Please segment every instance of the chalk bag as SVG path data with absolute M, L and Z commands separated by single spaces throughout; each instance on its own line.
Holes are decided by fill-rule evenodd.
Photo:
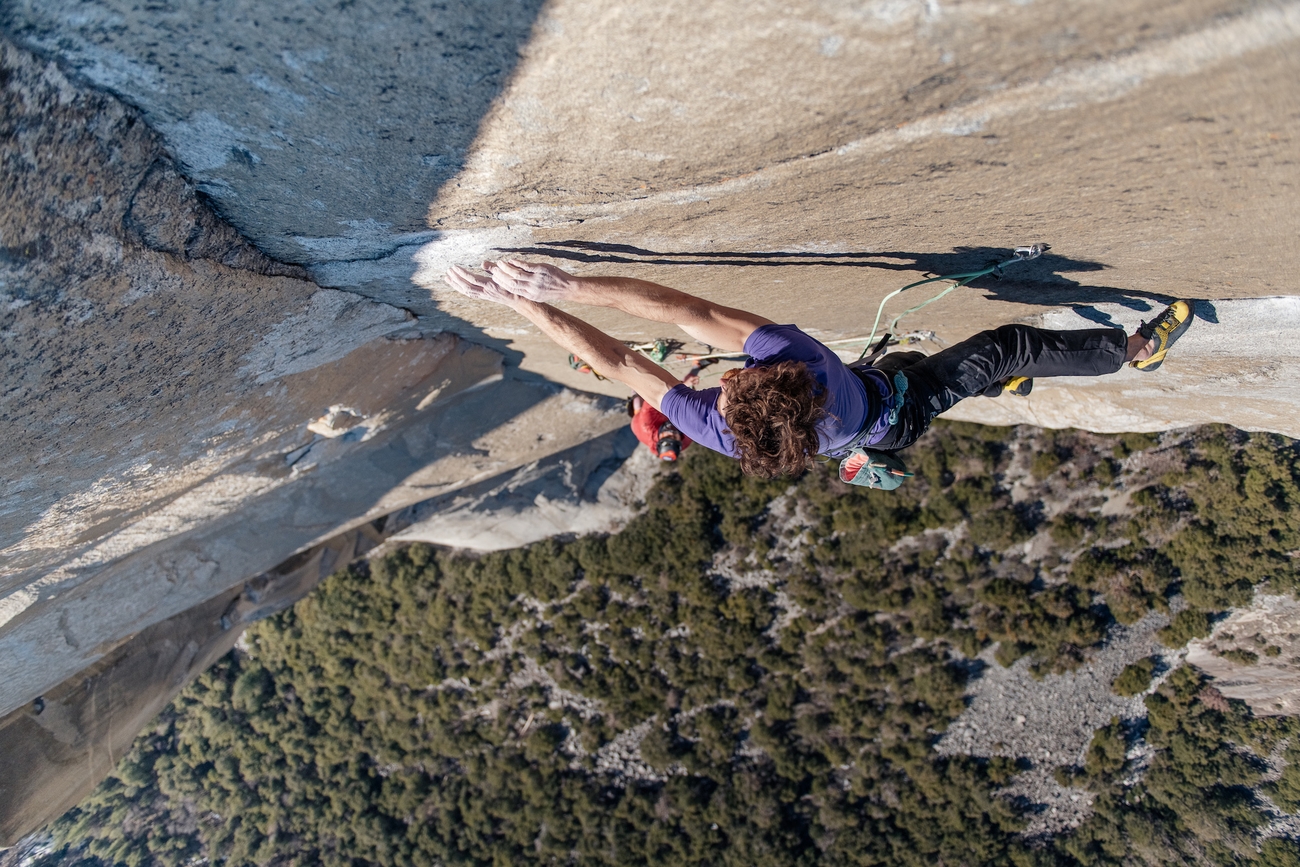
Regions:
M 839 478 L 844 483 L 880 490 L 894 490 L 913 475 L 902 461 L 890 454 L 861 448 L 854 448 L 839 464 Z

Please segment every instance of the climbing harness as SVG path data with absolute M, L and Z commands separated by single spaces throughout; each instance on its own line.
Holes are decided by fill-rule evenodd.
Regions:
M 904 316 L 917 311 L 978 278 L 989 275 L 1002 276 L 1004 266 L 1037 258 L 1051 248 L 1046 243 L 1016 247 L 1011 258 L 990 264 L 978 271 L 927 278 L 907 285 L 886 295 L 880 303 L 869 338 L 857 362 L 850 365 L 869 388 L 875 378 L 864 374 L 887 350 L 893 339 L 892 334 Z M 901 372 L 894 372 L 892 394 L 885 396 L 881 417 L 871 422 L 871 428 L 860 432 L 839 465 L 839 479 L 846 483 L 881 490 L 894 490 L 913 475 L 896 455 L 867 448 L 871 443 L 882 440 L 890 427 L 898 423 L 900 413 L 906 402 L 907 380 Z M 907 290 L 926 284 L 945 280 L 953 283 L 934 296 L 905 310 L 894 318 L 882 337 L 877 342 L 876 335 L 885 305 L 889 300 Z M 1032 378 L 1016 377 L 998 384 L 997 395 L 1004 391 L 1023 396 L 1032 390 Z
M 897 371 L 891 377 L 884 371 L 878 370 L 868 361 L 860 360 L 847 365 L 869 391 L 874 390 L 880 397 L 882 412 L 877 419 L 868 419 L 850 442 L 853 446 L 873 444 L 882 440 L 890 429 L 897 423 L 907 399 L 908 382 L 902 371 Z
M 881 412 L 873 418 L 869 417 L 847 446 L 836 450 L 826 457 L 830 459 L 840 458 L 839 479 L 845 483 L 883 490 L 893 490 L 912 475 L 901 460 L 893 454 L 869 448 L 887 436 L 891 428 L 899 422 L 901 413 L 907 402 L 908 381 L 901 371 L 894 373 L 891 380 L 883 371 L 875 369 L 868 360 L 861 359 L 847 366 L 859 377 L 867 389 L 876 391 L 881 401 Z M 886 343 L 883 339 L 876 349 L 882 351 Z M 873 361 L 881 352 L 874 352 L 870 357 Z

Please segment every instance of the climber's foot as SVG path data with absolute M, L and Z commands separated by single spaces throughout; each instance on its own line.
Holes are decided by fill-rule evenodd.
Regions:
M 995 398 L 1005 393 L 1021 396 L 1027 396 L 1032 391 L 1033 381 L 1032 377 L 1017 376 L 994 382 L 981 393 L 984 397 Z
M 1193 319 L 1193 303 L 1185 300 L 1179 300 L 1170 305 L 1153 321 L 1143 323 L 1137 330 L 1137 336 L 1146 338 L 1147 342 L 1137 353 L 1130 363 L 1131 367 L 1145 371 L 1152 371 L 1160 367 L 1168 351 L 1189 327 Z
M 1006 392 L 1018 396 L 1027 396 L 1031 393 L 1033 386 L 1033 379 L 1030 377 L 1019 376 L 1014 377 L 1007 381 L 1004 387 Z

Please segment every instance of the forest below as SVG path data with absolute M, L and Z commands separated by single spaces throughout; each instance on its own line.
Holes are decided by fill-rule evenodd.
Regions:
M 1191 666 L 1161 673 L 1150 660 L 1127 668 L 1113 689 L 1145 698 L 1146 720 L 1097 730 L 1083 763 L 1056 768 L 1058 781 L 1093 793 L 1093 816 L 1066 835 L 1026 837 L 1025 807 L 997 794 L 1030 760 L 938 755 L 934 745 L 962 711 L 971 658 L 996 645 L 996 662 L 1026 664 L 1040 677 L 1085 666 L 1113 624 L 1133 624 L 1155 609 L 1171 615 L 1160 639 L 1172 649 L 1207 633 L 1224 611 L 1249 603 L 1257 589 L 1294 593 L 1300 580 L 1300 447 L 1285 438 L 1218 428 L 1124 436 L 940 424 L 907 454 L 916 477 L 893 493 L 846 487 L 824 466 L 793 482 L 742 478 L 733 462 L 696 447 L 656 480 L 643 513 L 618 534 L 554 541 L 478 557 L 413 544 L 336 574 L 292 609 L 253 627 L 242 644 L 170 705 L 93 795 L 48 828 L 49 846 L 34 867 L 61 865 L 736 865 L 1074 865 L 1245 864 L 1300 867 L 1300 841 L 1261 837 L 1264 797 L 1291 814 L 1300 809 L 1300 718 L 1259 716 L 1218 692 Z M 1127 757 L 1138 738 L 1155 751 L 1139 774 Z M 1281 778 L 1264 780 L 1268 754 L 1287 758 Z

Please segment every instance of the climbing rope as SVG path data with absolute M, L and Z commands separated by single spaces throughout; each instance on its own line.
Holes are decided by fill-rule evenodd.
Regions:
M 734 360 L 742 360 L 750 357 L 742 351 L 720 351 L 701 354 L 678 353 L 670 363 L 684 363 L 697 364 L 702 361 L 715 361 L 727 359 Z M 901 345 L 905 345 L 928 340 L 943 343 L 933 331 L 923 330 L 917 330 L 898 336 L 894 342 Z M 834 340 L 819 341 L 824 345 L 831 346 L 862 343 L 867 339 L 863 337 L 854 337 Z
M 974 280 L 990 274 L 1001 276 L 1003 267 L 1012 264 L 1036 259 L 1050 248 L 1046 243 L 1016 247 L 1011 258 L 1000 262 L 993 263 L 978 271 L 968 273 L 943 275 L 925 279 L 909 284 L 886 295 L 880 303 L 870 336 L 860 358 L 865 358 L 875 341 L 877 329 L 886 303 L 894 297 L 909 289 L 930 283 L 947 280 L 956 281 L 951 285 L 936 295 L 902 312 L 892 320 L 886 333 L 893 333 L 902 318 L 942 298 L 955 289 L 968 284 Z

